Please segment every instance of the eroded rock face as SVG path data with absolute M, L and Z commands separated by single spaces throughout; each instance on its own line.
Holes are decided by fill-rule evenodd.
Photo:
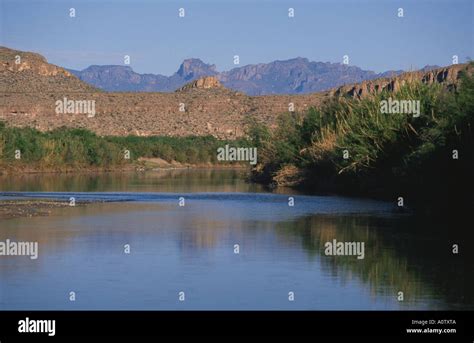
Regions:
M 54 76 L 58 75 L 71 76 L 71 74 L 62 68 L 56 66 L 48 63 L 44 57 L 35 53 L 20 53 L 8 48 L 0 47 L 0 58 L 1 62 L 0 67 L 0 72 L 4 72 L 7 71 L 19 73 L 27 71 L 31 71 L 42 76 Z
M 208 89 L 219 88 L 223 88 L 222 84 L 220 82 L 216 77 L 211 76 L 209 77 L 204 77 L 189 83 L 182 87 L 178 90 L 176 91 L 181 92 L 186 91 L 194 89 Z
M 333 96 L 346 96 L 356 98 L 363 98 L 372 94 L 377 94 L 383 91 L 395 91 L 399 90 L 401 86 L 409 82 L 416 81 L 420 81 L 427 84 L 440 83 L 444 85 L 449 89 L 455 89 L 457 85 L 462 72 L 473 73 L 473 67 L 468 64 L 459 64 L 452 66 L 434 69 L 424 72 L 420 71 L 404 73 L 396 77 L 376 79 L 377 80 L 366 81 L 356 84 L 342 86 L 330 91 L 329 94 Z

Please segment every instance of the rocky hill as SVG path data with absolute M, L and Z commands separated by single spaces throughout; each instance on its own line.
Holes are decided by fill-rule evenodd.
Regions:
M 204 77 L 191 82 L 182 87 L 175 92 L 183 92 L 196 89 L 221 89 L 224 87 L 223 86 L 217 78 L 213 76 L 209 76 L 211 77 Z
M 242 136 L 249 118 L 264 122 L 271 127 L 275 125 L 277 116 L 293 107 L 295 111 L 302 112 L 313 106 L 318 107 L 325 99 L 335 96 L 353 96 L 360 97 L 386 89 L 395 89 L 402 83 L 414 78 L 424 82 L 440 82 L 451 88 L 455 87 L 461 70 L 473 69 L 467 65 L 457 65 L 426 72 L 407 73 L 394 78 L 384 78 L 341 87 L 325 92 L 306 94 L 251 96 L 226 88 L 220 83 L 218 75 L 198 79 L 191 82 L 172 93 L 148 93 L 144 92 L 112 93 L 100 91 L 86 84 L 64 69 L 50 64 L 40 55 L 31 53 L 0 48 L 0 119 L 12 126 L 22 127 L 26 126 L 45 131 L 61 127 L 87 128 L 101 135 L 168 135 L 172 136 L 207 135 L 230 139 Z M 57 112 L 57 102 L 79 104 L 72 113 Z M 85 102 L 94 102 L 94 116 L 77 110 Z M 193 80 L 195 72 L 188 64 L 179 73 Z M 21 56 L 21 63 L 15 64 L 16 56 Z
M 99 91 L 98 89 L 83 82 L 73 75 L 64 69 L 48 63 L 44 57 L 38 54 L 29 52 L 22 52 L 10 49 L 4 47 L 0 47 L 0 92 L 4 93 L 7 92 L 47 92 L 70 91 L 86 92 Z

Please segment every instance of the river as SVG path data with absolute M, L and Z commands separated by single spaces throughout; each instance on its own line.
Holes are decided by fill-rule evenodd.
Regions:
M 0 256 L 0 310 L 76 310 L 80 309 L 107 310 L 213 310 L 441 310 L 474 308 L 473 290 L 467 287 L 467 278 L 472 285 L 472 275 L 466 274 L 467 263 L 451 253 L 451 245 L 458 237 L 456 232 L 425 227 L 408 215 L 394 212 L 394 203 L 359 198 L 309 195 L 285 189 L 272 192 L 259 185 L 246 183 L 244 170 L 169 170 L 160 172 L 58 175 L 48 174 L 0 177 L 0 199 L 25 198 L 43 198 L 94 202 L 84 205 L 53 209 L 49 216 L 0 220 L 0 241 L 38 242 L 38 258 L 34 260 L 26 256 Z M 327 256 L 325 243 L 334 241 L 364 243 L 363 259 L 353 255 Z

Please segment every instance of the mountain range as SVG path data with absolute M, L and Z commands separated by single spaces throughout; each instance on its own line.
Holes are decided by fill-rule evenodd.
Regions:
M 188 59 L 184 60 L 176 72 L 170 76 L 155 74 L 138 74 L 130 66 L 112 65 L 92 65 L 82 71 L 67 69 L 73 74 L 86 83 L 106 91 L 133 92 L 172 92 L 197 79 L 208 76 L 214 76 L 226 87 L 250 95 L 295 94 L 305 94 L 318 92 L 349 84 L 380 78 L 400 75 L 404 70 L 394 70 L 380 73 L 364 70 L 358 67 L 338 63 L 322 62 L 312 62 L 305 58 L 299 57 L 292 59 L 267 63 L 253 64 L 234 68 L 228 71 L 218 72 L 214 64 L 208 64 L 197 58 Z M 425 71 L 437 68 L 439 66 L 427 66 L 420 70 Z

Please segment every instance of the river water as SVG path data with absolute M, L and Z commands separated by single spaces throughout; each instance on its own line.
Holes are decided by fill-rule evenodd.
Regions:
M 0 220 L 0 241 L 38 242 L 39 254 L 35 261 L 25 256 L 0 256 L 0 309 L 71 309 L 134 309 L 159 310 L 178 309 L 341 310 L 474 309 L 472 278 L 466 261 L 452 253 L 451 245 L 460 237 L 452 230 L 438 230 L 422 225 L 407 215 L 394 212 L 394 203 L 349 197 L 305 195 L 286 189 L 271 192 L 258 185 L 245 182 L 245 172 L 240 170 L 171 170 L 158 172 L 85 175 L 35 175 L 0 178 L 0 199 L 37 198 L 84 201 L 100 201 L 83 205 L 53 209 L 49 216 Z M 325 243 L 334 242 L 364 242 L 363 259 L 353 255 L 327 256 Z

